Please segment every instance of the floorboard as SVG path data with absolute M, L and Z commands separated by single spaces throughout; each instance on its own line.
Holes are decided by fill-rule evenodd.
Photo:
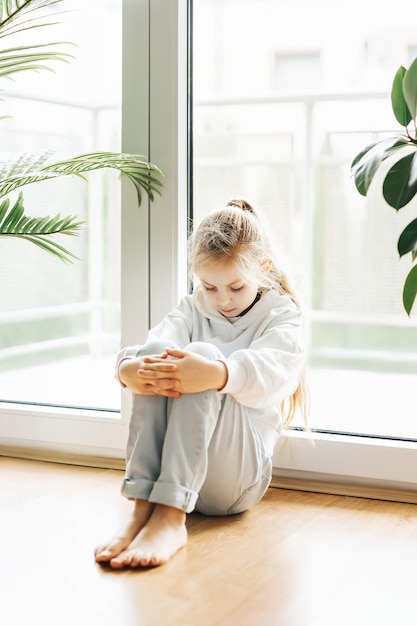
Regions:
M 193 514 L 188 517 L 189 543 L 167 564 L 159 568 L 140 571 L 114 571 L 96 564 L 92 555 L 94 545 L 111 534 L 130 509 L 131 504 L 119 495 L 122 472 L 0 457 L 1 560 L 0 565 L 0 625 L 5 626 L 302 626 L 413 626 L 417 623 L 415 597 L 415 575 L 417 564 L 417 506 L 411 504 L 270 488 L 262 501 L 250 512 L 231 518 L 209 518 Z

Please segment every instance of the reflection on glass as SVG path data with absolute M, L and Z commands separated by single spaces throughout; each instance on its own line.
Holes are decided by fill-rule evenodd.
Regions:
M 230 197 L 245 196 L 265 211 L 277 243 L 289 258 L 308 322 L 309 367 L 308 374 L 312 397 L 311 427 L 324 430 L 417 439 L 417 417 L 413 411 L 417 369 L 417 320 L 406 316 L 401 303 L 402 285 L 410 265 L 398 259 L 396 240 L 416 209 L 408 206 L 398 214 L 382 202 L 377 189 L 368 201 L 359 195 L 350 176 L 350 162 L 362 147 L 395 130 L 389 95 L 394 73 L 401 64 L 408 67 L 417 49 L 417 29 L 400 16 L 413 16 L 413 2 L 402 0 L 394 6 L 379 5 L 375 21 L 375 4 L 370 0 L 339 3 L 324 0 L 289 3 L 284 0 L 223 1 L 205 0 L 193 3 L 194 17 L 193 204 L 196 223 L 210 210 L 223 205 Z
M 119 346 L 120 222 L 119 178 L 115 172 L 105 171 L 88 175 L 88 183 L 73 177 L 63 177 L 55 181 L 38 183 L 24 188 L 26 210 L 29 215 L 76 215 L 86 222 L 81 237 L 57 239 L 81 259 L 70 265 L 66 265 L 32 245 L 18 240 L 0 241 L 0 273 L 0 400 L 117 409 L 120 396 L 112 378 L 113 356 Z M 70 64 L 54 64 L 55 73 L 23 73 L 12 83 L 3 84 L 2 114 L 12 117 L 0 121 L 0 160 L 6 160 L 25 152 L 35 152 L 52 148 L 54 160 L 96 150 L 120 151 L 121 2 L 92 0 L 87 3 L 77 0 L 66 0 L 60 24 L 38 34 L 31 34 L 31 40 L 70 41 L 78 46 L 67 50 L 76 57 Z

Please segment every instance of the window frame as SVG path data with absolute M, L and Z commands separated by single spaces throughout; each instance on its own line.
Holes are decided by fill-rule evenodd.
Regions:
M 187 94 L 189 77 L 188 68 L 188 2 L 184 0 L 168 2 L 164 0 L 123 0 L 123 86 L 122 109 L 122 151 L 142 155 L 160 167 L 164 174 L 163 193 L 152 202 L 144 195 L 139 209 L 135 191 L 129 181 L 122 180 L 121 281 L 121 345 L 137 344 L 145 339 L 147 329 L 161 319 L 187 290 L 186 256 L 188 184 L 188 124 L 189 110 Z M 13 403 L 0 403 L 0 446 L 3 454 L 40 459 L 58 459 L 64 462 L 79 462 L 110 467 L 122 467 L 129 424 L 130 402 L 128 395 L 121 392 L 121 412 L 47 406 Z
M 188 28 L 192 3 L 188 0 L 123 0 L 124 55 L 123 80 L 123 151 L 143 154 L 162 169 L 164 176 L 163 194 L 152 203 L 144 197 L 140 210 L 136 210 L 134 192 L 128 184 L 122 183 L 122 345 L 141 343 L 148 327 L 154 325 L 174 306 L 187 289 L 186 262 L 186 242 L 188 223 L 187 207 L 190 188 L 190 105 L 187 95 L 190 80 L 187 56 L 189 43 Z M 417 443 L 379 438 L 315 432 L 310 434 L 295 430 L 282 433 L 274 454 L 274 480 L 303 484 L 306 489 L 312 480 L 324 484 L 352 485 L 407 491 L 417 495 Z M 128 395 L 123 393 L 121 417 L 105 412 L 11 405 L 0 406 L 0 438 L 4 454 L 28 455 L 33 458 L 57 458 L 65 462 L 81 457 L 86 464 L 122 467 L 130 409 Z

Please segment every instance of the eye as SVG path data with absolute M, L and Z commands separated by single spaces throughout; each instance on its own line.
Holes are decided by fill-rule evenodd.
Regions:
M 244 287 L 245 286 L 240 286 L 242 287 L 234 288 L 232 286 L 231 290 L 234 292 L 238 292 L 241 291 Z
M 204 289 L 207 291 L 214 291 L 215 288 L 213 287 L 209 287 L 205 285 L 203 285 Z

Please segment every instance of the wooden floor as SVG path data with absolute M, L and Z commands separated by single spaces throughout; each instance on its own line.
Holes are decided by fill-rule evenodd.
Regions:
M 250 512 L 231 518 L 207 518 L 193 514 L 188 518 L 189 542 L 168 564 L 156 569 L 140 571 L 114 571 L 97 565 L 92 557 L 93 546 L 114 530 L 132 505 L 119 495 L 121 472 L 19 460 L 0 457 L 0 625 L 5 626 L 392 626 L 417 626 L 416 582 L 417 562 L 417 505 L 275 489 L 270 489 L 263 501 Z

